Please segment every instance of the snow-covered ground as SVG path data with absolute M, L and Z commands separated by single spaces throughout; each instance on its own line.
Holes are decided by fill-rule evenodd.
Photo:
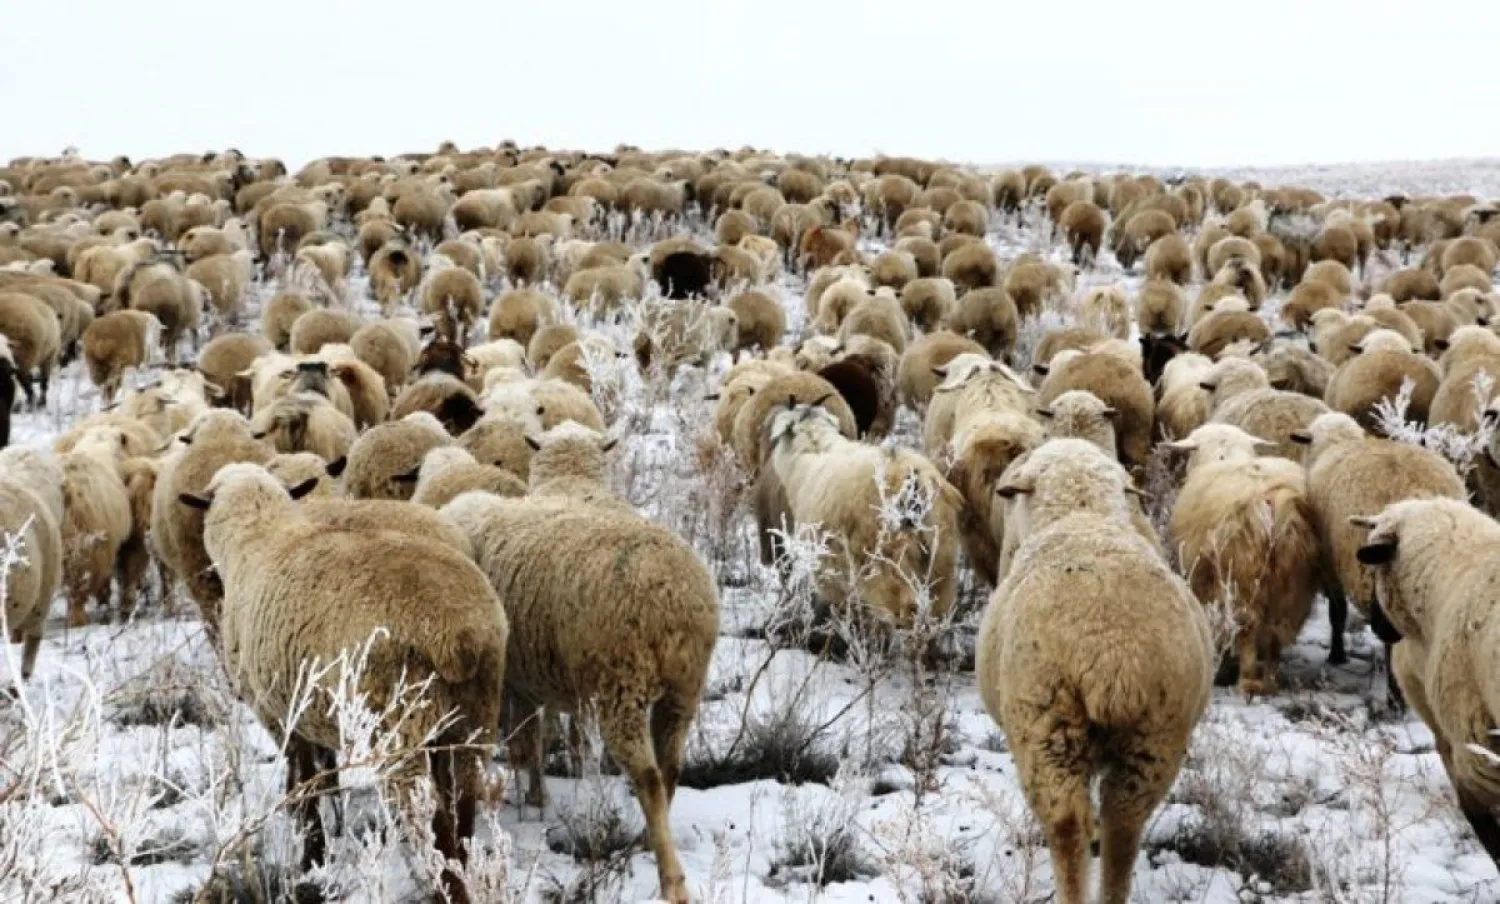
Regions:
M 624 439 L 615 457 L 616 486 L 645 513 L 687 537 L 710 563 L 721 585 L 722 632 L 671 820 L 694 899 L 713 902 L 1042 902 L 1052 895 L 1047 849 L 1022 803 L 1003 735 L 984 711 L 965 655 L 985 589 L 966 586 L 961 623 L 929 629 L 958 654 L 937 659 L 855 642 L 837 655 L 809 651 L 787 610 L 804 601 L 759 564 L 742 480 L 710 440 L 712 403 L 704 400 L 728 362 L 644 381 L 632 374 L 600 381 L 601 403 Z M 68 629 L 58 600 L 35 678 L 0 716 L 0 901 L 187 901 L 216 873 L 219 883 L 197 900 L 277 901 L 291 888 L 228 888 L 291 879 L 296 856 L 290 818 L 278 811 L 284 773 L 276 742 L 233 697 L 187 602 L 170 612 L 156 595 L 131 624 Z M 1388 710 L 1378 644 L 1362 633 L 1347 667 L 1327 667 L 1328 626 L 1322 603 L 1284 659 L 1282 690 L 1272 699 L 1246 702 L 1232 689 L 1218 689 L 1172 795 L 1152 822 L 1136 869 L 1135 900 L 1196 902 L 1279 901 L 1483 902 L 1500 899 L 1500 880 L 1454 805 L 1430 734 L 1414 714 Z M 648 901 L 656 892 L 655 860 L 636 843 L 643 823 L 623 779 L 587 756 L 582 776 L 552 775 L 546 812 L 520 809 L 516 785 L 499 756 L 493 772 L 511 786 L 480 835 L 495 859 L 488 871 L 523 901 Z M 344 776 L 343 825 L 325 878 L 338 899 L 401 901 L 412 894 L 411 853 L 386 841 L 367 769 Z M 1364 168 L 1295 170 L 1283 178 L 1341 194 L 1470 190 L 1500 195 L 1500 164 L 1461 164 L 1370 172 Z M 77 363 L 68 369 L 47 412 L 18 415 L 16 442 L 42 445 L 95 409 Z M 1061 256 L 1028 221 L 997 223 L 989 239 L 1005 260 L 1027 249 Z M 786 276 L 778 286 L 799 329 L 801 280 Z M 1108 255 L 1084 283 L 1130 281 Z M 374 311 L 361 278 L 350 283 L 363 313 Z M 908 412 L 897 440 L 912 445 L 919 426 Z

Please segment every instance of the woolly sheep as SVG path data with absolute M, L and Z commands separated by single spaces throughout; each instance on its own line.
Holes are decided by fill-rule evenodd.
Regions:
M 427 451 L 416 474 L 398 475 L 397 479 L 403 482 L 415 482 L 412 498 L 413 503 L 435 509 L 439 509 L 465 492 L 484 492 L 507 497 L 525 496 L 526 486 L 516 475 L 496 465 L 480 462 L 467 450 L 458 446 L 439 446 Z
M 1327 568 L 1322 584 L 1329 599 L 1329 617 L 1332 628 L 1329 662 L 1337 665 L 1347 661 L 1344 635 L 1350 600 L 1363 612 L 1368 612 L 1377 597 L 1373 575 L 1358 562 L 1357 553 L 1366 535 L 1349 521 L 1355 517 L 1373 517 L 1393 503 L 1408 499 L 1443 498 L 1465 500 L 1465 486 L 1451 464 L 1436 453 L 1413 445 L 1368 436 L 1352 418 L 1336 411 L 1318 417 L 1304 429 L 1296 432 L 1294 440 L 1306 448 L 1307 490 L 1317 515 Z
M 1439 285 L 1439 297 L 1446 299 L 1462 289 L 1470 288 L 1482 293 L 1487 293 L 1493 290 L 1492 280 L 1489 272 L 1471 264 L 1460 264 L 1446 270 Z
M 1431 400 L 1429 419 L 1432 424 L 1449 423 L 1466 433 L 1474 431 L 1478 424 L 1478 413 L 1489 402 L 1489 398 L 1478 398 L 1474 381 L 1481 372 L 1487 374 L 1491 382 L 1490 398 L 1500 391 L 1500 337 L 1484 327 L 1464 326 L 1453 332 L 1441 359 L 1442 379 Z
M 1437 750 L 1463 814 L 1491 859 L 1500 862 L 1500 825 L 1494 815 L 1500 798 L 1496 783 L 1493 726 L 1500 713 L 1500 698 L 1491 667 L 1497 642 L 1493 587 L 1497 578 L 1491 554 L 1500 549 L 1500 530 L 1491 519 L 1459 500 L 1431 499 L 1396 502 L 1373 517 L 1356 517 L 1350 526 L 1368 532 L 1356 555 L 1373 573 L 1377 600 L 1372 623 L 1382 640 L 1395 643 L 1391 669 L 1405 696 L 1432 731 Z
M 398 393 L 408 380 L 419 351 L 415 326 L 408 332 L 400 321 L 380 320 L 362 325 L 349 340 L 349 345 L 357 357 L 380 375 L 385 384 L 388 394 Z
M 383 316 L 390 317 L 394 308 L 409 297 L 421 280 L 423 269 L 420 256 L 403 241 L 399 239 L 385 242 L 369 260 L 368 268 L 371 288 L 379 304 Z
M 957 298 L 955 286 L 951 280 L 939 277 L 922 277 L 910 280 L 900 290 L 900 304 L 910 322 L 925 332 L 933 331 L 956 314 Z M 975 296 L 977 300 L 988 296 Z
M 484 413 L 477 394 L 461 380 L 447 373 L 431 372 L 425 374 L 405 387 L 391 404 L 390 418 L 400 420 L 416 412 L 431 413 L 454 437 L 470 428 Z
M 295 392 L 279 399 L 266 409 L 256 412 L 252 424 L 253 437 L 270 442 L 277 453 L 313 452 L 329 462 L 346 457 L 357 436 L 357 428 L 352 420 L 333 406 L 325 396 L 311 392 Z
M 1137 260 L 1144 254 L 1151 244 L 1162 237 L 1176 232 L 1177 225 L 1171 214 L 1158 210 L 1146 210 L 1116 221 L 1113 249 L 1116 257 L 1122 267 L 1129 271 Z
M 1029 524 L 1008 574 L 987 605 L 976 642 L 978 684 L 987 710 L 1003 730 L 1016 757 L 1022 791 L 1048 837 L 1060 902 L 1084 903 L 1089 844 L 1097 821 L 1090 790 L 1096 770 L 1102 780 L 1099 835 L 1103 868 L 1101 901 L 1125 902 L 1144 825 L 1167 794 L 1186 754 L 1190 732 L 1209 704 L 1212 646 L 1206 620 L 1186 585 L 1129 526 L 1125 476 L 1109 459 L 1082 440 L 1059 440 L 1069 454 L 1033 459 L 1033 470 L 1016 475 L 999 492 L 1026 497 Z M 1074 703 L 1058 709 L 1058 692 Z
M 326 344 L 348 344 L 360 325 L 358 318 L 349 311 L 329 308 L 312 308 L 298 317 L 292 326 L 289 336 L 289 348 L 294 355 L 316 355 Z
M 267 471 L 271 474 L 284 486 L 291 488 L 311 483 L 312 487 L 306 498 L 313 499 L 337 499 L 341 497 L 336 478 L 340 476 L 347 464 L 347 459 L 340 459 L 330 462 L 313 452 L 277 453 L 265 465 Z
M 1129 469 L 1142 472 L 1149 456 L 1154 422 L 1154 397 L 1150 386 L 1145 380 L 1138 361 L 1133 363 L 1095 347 L 1091 352 L 1064 352 L 1053 359 L 1043 382 L 1037 391 L 1037 403 L 1044 407 L 1069 390 L 1084 390 L 1092 393 L 1107 405 L 1119 412 L 1117 424 L 1119 460 Z
M 759 349 L 767 351 L 777 346 L 786 330 L 786 314 L 780 303 L 765 291 L 753 290 L 740 293 L 729 299 L 725 306 L 734 313 L 738 323 L 738 340 L 735 351 L 743 349 Z
M 10 358 L 14 366 L 14 379 L 20 384 L 29 407 L 46 406 L 47 391 L 52 371 L 57 367 L 61 349 L 61 335 L 57 318 L 50 307 L 30 295 L 18 293 L 0 292 L 0 336 L 6 337 Z M 34 388 L 37 382 L 40 389 L 39 396 Z
M 1311 325 L 1313 315 L 1322 310 L 1340 308 L 1348 295 L 1326 281 L 1305 279 L 1291 291 L 1287 300 L 1280 309 L 1279 317 L 1289 325 L 1297 329 L 1305 330 Z
M 1404 269 L 1390 275 L 1381 286 L 1381 291 L 1391 296 L 1396 303 L 1413 300 L 1438 299 L 1442 297 L 1438 280 L 1432 273 L 1421 269 Z
M 236 462 L 266 463 L 274 454 L 269 444 L 254 438 L 249 422 L 238 413 L 217 409 L 201 415 L 182 439 L 187 448 L 163 460 L 153 493 L 150 535 L 157 555 L 198 606 L 212 643 L 221 645 L 217 630 L 223 586 L 204 547 L 202 513 L 178 504 L 178 497 L 185 493 L 202 493 L 221 466 Z
M 1155 240 L 1146 250 L 1145 259 L 1145 273 L 1149 279 L 1169 281 L 1179 286 L 1185 285 L 1191 280 L 1192 270 L 1192 262 L 1191 251 L 1185 240 L 1175 233 L 1171 233 Z
M 221 624 L 225 667 L 240 694 L 270 731 L 288 734 L 288 785 L 315 779 L 319 762 L 341 744 L 341 729 L 333 715 L 318 707 L 305 708 L 290 725 L 291 689 L 298 686 L 309 661 L 327 662 L 369 644 L 369 657 L 359 691 L 381 700 L 405 680 L 426 681 L 424 696 L 429 705 L 403 714 L 397 727 L 404 742 L 415 745 L 494 744 L 499 723 L 508 634 L 506 614 L 484 574 L 462 554 L 446 545 L 394 530 L 330 530 L 303 513 L 276 479 L 257 465 L 237 464 L 220 469 L 209 485 L 207 496 L 183 493 L 177 498 L 205 520 L 204 542 L 225 589 Z M 435 780 L 438 802 L 432 828 L 435 846 L 444 858 L 466 863 L 464 840 L 472 837 L 477 808 L 485 796 L 481 752 L 432 752 L 427 766 Z M 315 799 L 296 808 L 304 832 L 303 867 L 322 861 L 324 841 Z M 458 874 L 444 870 L 445 891 L 459 901 L 469 900 Z M 405 805 L 410 806 L 409 774 L 405 771 L 394 780 Z M 340 575 L 336 583 L 323 580 L 330 572 Z
M 117 280 L 113 297 L 115 306 L 150 312 L 162 325 L 161 340 L 167 361 L 176 365 L 180 337 L 186 332 L 196 350 L 199 344 L 197 331 L 205 301 L 205 293 L 200 285 L 184 277 L 169 264 L 142 262 L 123 272 Z
M 1082 390 L 1071 390 L 1061 394 L 1048 405 L 1037 408 L 1035 413 L 1043 425 L 1046 439 L 1075 438 L 1086 440 L 1108 455 L 1115 456 L 1117 448 L 1115 423 L 1120 414 L 1090 392 Z
M 60 526 L 65 517 L 60 464 L 50 452 L 23 447 L 0 448 L 0 533 L 18 538 L 25 553 L 22 560 L 11 565 L 7 573 L 7 595 L 4 601 L 6 622 L 12 633 L 23 645 L 20 671 L 21 681 L 29 680 L 34 671 L 52 598 L 61 581 L 63 554 Z
M 943 460 L 952 450 L 952 444 L 963 422 L 986 412 L 1029 415 L 1034 391 L 1028 383 L 1004 364 L 990 359 L 986 354 L 959 354 L 943 365 L 931 367 L 943 382 L 934 389 L 924 423 L 924 452 L 930 459 Z
M 771 449 L 768 427 L 779 409 L 797 405 L 811 404 L 826 407 L 837 419 L 844 436 L 853 439 L 856 434 L 856 424 L 849 406 L 830 383 L 815 374 L 795 371 L 776 375 L 742 405 L 735 418 L 731 444 L 741 468 L 754 477 L 761 472 Z
M 1392 399 L 1399 393 L 1404 382 L 1409 381 L 1413 384 L 1413 392 L 1405 415 L 1408 420 L 1426 425 L 1432 403 L 1443 376 L 1436 364 L 1413 349 L 1408 339 L 1393 331 L 1378 329 L 1364 336 L 1356 346 L 1357 354 L 1339 367 L 1328 384 L 1323 400 L 1333 409 L 1349 415 L 1370 431 L 1376 429 L 1380 419 L 1376 408 L 1382 401 Z
M 802 525 L 817 525 L 829 534 L 835 554 L 819 580 L 819 593 L 825 601 L 856 599 L 882 620 L 898 626 L 911 626 L 921 603 L 917 582 L 924 582 L 931 613 L 941 618 L 952 606 L 955 590 L 957 516 L 963 499 L 928 460 L 910 451 L 882 449 L 854 442 L 842 434 L 838 418 L 818 404 L 801 404 L 776 413 L 770 428 L 772 439 L 771 465 L 786 493 L 793 522 Z
M 431 449 L 451 443 L 451 438 L 437 418 L 423 412 L 404 419 L 374 426 L 359 436 L 349 451 L 344 475 L 345 491 L 349 498 L 357 500 L 409 500 L 414 490 L 414 483 L 399 479 L 419 469 L 425 456 Z
M 111 580 L 119 569 L 121 578 L 122 612 L 133 610 L 136 587 L 127 585 L 121 556 L 132 530 L 131 503 L 117 465 L 126 442 L 120 430 L 101 426 L 84 435 L 71 452 L 58 455 L 63 505 L 60 526 L 62 545 L 62 576 L 68 598 L 68 626 L 77 628 L 87 624 L 86 604 L 92 600 L 105 607 L 110 601 Z
M 899 301 L 889 288 L 881 288 L 852 308 L 842 320 L 839 329 L 839 337 L 846 341 L 855 336 L 866 336 L 881 340 L 892 347 L 898 354 L 904 351 L 907 339 L 907 320 Z
M 1211 276 L 1218 273 L 1233 260 L 1238 259 L 1259 268 L 1261 261 L 1260 248 L 1250 239 L 1235 235 L 1226 235 L 1213 242 L 1202 261 L 1205 275 Z
M 1306 348 L 1288 343 L 1277 343 L 1271 347 L 1255 353 L 1251 358 L 1266 371 L 1269 383 L 1274 388 L 1298 393 L 1320 399 L 1324 397 L 1328 384 L 1335 372 L 1335 368 L 1331 363 Z
M 942 262 L 941 275 L 951 280 L 959 291 L 963 291 L 999 285 L 999 264 L 995 254 L 985 243 L 976 241 L 962 247 L 947 255 Z
M 966 291 L 943 326 L 954 333 L 966 336 L 982 345 L 994 358 L 1009 360 L 1015 348 L 1018 328 L 1016 307 L 1006 290 L 1000 287 L 987 287 Z
M 484 289 L 478 278 L 468 270 L 455 266 L 430 267 L 418 290 L 420 312 L 436 321 L 436 336 L 466 345 L 474 323 L 482 317 L 485 309 Z
M 220 318 L 230 323 L 237 323 L 241 313 L 245 296 L 253 276 L 254 264 L 251 252 L 247 250 L 241 250 L 226 254 L 217 254 L 200 258 L 189 265 L 185 272 L 186 276 L 203 286 L 207 293 L 209 304 Z
M 607 752 L 628 776 L 646 818 L 648 839 L 656 858 L 662 895 L 675 904 L 685 904 L 688 896 L 668 817 L 681 766 L 683 745 L 703 689 L 718 630 L 718 604 L 714 583 L 700 559 L 686 544 L 666 530 L 629 513 L 561 500 L 508 500 L 472 493 L 460 496 L 442 510 L 473 541 L 477 562 L 504 599 L 510 632 L 505 688 L 521 717 L 533 716 L 538 707 L 572 712 L 583 701 L 592 701 Z M 543 733 L 531 718 L 533 741 L 531 800 L 540 805 Z M 605 586 L 612 591 L 602 595 L 587 589 Z
M 1080 325 L 1097 331 L 1105 335 L 1128 339 L 1132 319 L 1128 301 L 1122 288 L 1118 286 L 1102 286 L 1090 289 L 1078 303 L 1076 315 Z
M 1194 595 L 1206 606 L 1226 606 L 1232 611 L 1240 692 L 1250 697 L 1275 692 L 1280 652 L 1294 642 L 1311 609 L 1320 574 L 1321 554 L 1315 513 L 1307 495 L 1303 467 L 1285 458 L 1257 458 L 1257 451 L 1274 446 L 1231 425 L 1209 423 L 1171 445 L 1174 449 L 1192 453 L 1186 480 L 1173 506 L 1169 527 L 1170 542 L 1178 551 Z
M 555 305 L 550 297 L 534 289 L 519 288 L 507 291 L 499 295 L 492 304 L 489 314 L 489 339 L 510 338 L 526 346 L 541 326 L 553 321 L 556 316 Z
M 82 335 L 83 356 L 90 380 L 100 391 L 105 406 L 112 404 L 128 370 L 145 368 L 156 346 L 162 326 L 152 313 L 134 310 L 119 310 L 104 315 L 89 325 Z
M 1090 200 L 1076 200 L 1066 206 L 1062 211 L 1057 224 L 1072 249 L 1072 260 L 1075 266 L 1082 266 L 1097 259 L 1107 225 L 1107 220 L 1103 211 Z
M 1300 462 L 1305 458 L 1304 450 L 1290 439 L 1292 432 L 1304 429 L 1316 418 L 1330 410 L 1323 402 L 1300 394 L 1271 388 L 1266 371 L 1252 361 L 1236 358 L 1227 358 L 1217 362 L 1200 381 L 1200 385 L 1212 394 L 1211 422 L 1236 426 L 1248 433 L 1268 442 L 1276 443 L 1275 455 Z
M 1157 431 L 1163 439 L 1183 439 L 1207 422 L 1212 412 L 1212 392 L 1200 386 L 1214 366 L 1212 359 L 1196 353 L 1186 353 L 1175 357 L 1165 365 L 1159 383 L 1159 400 L 1156 411 Z
M 1142 334 L 1175 335 L 1181 330 L 1186 312 L 1186 301 L 1181 288 L 1174 282 L 1162 279 L 1148 278 L 1142 284 L 1135 301 L 1137 327 Z

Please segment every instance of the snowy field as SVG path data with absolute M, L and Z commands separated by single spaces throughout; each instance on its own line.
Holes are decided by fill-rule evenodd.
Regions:
M 1005 739 L 979 702 L 969 652 L 985 590 L 965 578 L 959 622 L 922 629 L 954 653 L 934 661 L 912 652 L 917 642 L 877 648 L 855 638 L 837 654 L 809 652 L 796 615 L 805 594 L 759 564 L 742 478 L 712 440 L 710 393 L 729 362 L 725 357 L 707 371 L 688 369 L 673 378 L 622 372 L 599 382 L 598 401 L 622 441 L 614 454 L 615 487 L 648 516 L 690 539 L 721 585 L 722 632 L 671 819 L 694 899 L 709 902 L 1046 902 L 1053 892 L 1046 848 L 1020 797 Z M 63 600 L 57 599 L 36 677 L 0 713 L 0 901 L 291 901 L 297 850 L 291 820 L 280 808 L 284 769 L 276 742 L 232 696 L 188 602 L 164 603 L 158 589 L 132 622 L 67 629 Z M 1284 657 L 1282 689 L 1274 698 L 1245 702 L 1233 688 L 1218 688 L 1171 797 L 1152 821 L 1135 873 L 1135 900 L 1156 902 L 1484 902 L 1500 900 L 1500 879 L 1455 807 L 1429 733 L 1414 714 L 1388 710 L 1380 646 L 1364 631 L 1353 638 L 1349 666 L 1328 667 L 1328 623 L 1321 601 L 1298 643 Z M 518 783 L 498 756 L 492 770 L 506 802 L 480 823 L 494 901 L 650 901 L 658 887 L 654 860 L 637 841 L 643 823 L 623 778 L 585 754 L 580 774 L 555 756 L 545 812 L 519 807 Z M 395 901 L 411 897 L 416 856 L 392 840 L 367 769 L 344 774 L 341 833 L 331 839 L 332 864 L 315 878 L 333 900 Z M 1500 196 L 1500 163 L 1232 172 L 1233 177 L 1307 184 L 1334 195 L 1465 191 Z M 16 442 L 44 445 L 98 406 L 76 361 L 68 368 L 46 412 L 18 414 Z M 1065 259 L 1032 214 L 993 222 L 988 240 L 1004 262 L 1028 249 Z M 778 284 L 794 334 L 800 330 L 802 280 L 787 276 Z M 1080 285 L 1136 281 L 1107 255 Z M 376 313 L 361 273 L 350 285 L 360 313 Z M 906 411 L 895 441 L 916 445 L 920 424 Z M 666 236 L 647 225 L 632 230 L 639 242 Z M 628 344 L 626 327 L 599 325 Z M 276 287 L 256 286 L 263 301 Z

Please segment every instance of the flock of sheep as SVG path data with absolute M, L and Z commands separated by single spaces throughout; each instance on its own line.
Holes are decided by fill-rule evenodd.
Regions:
M 847 160 L 741 152 L 566 152 L 504 144 L 492 149 L 317 160 L 297 171 L 234 151 L 145 161 L 23 158 L 0 168 L 0 446 L 8 445 L 13 407 L 46 408 L 50 381 L 79 358 L 100 406 L 47 447 L 0 450 L 0 529 L 22 538 L 28 556 L 9 573 L 4 612 L 30 678 L 55 594 L 66 593 L 69 624 L 131 615 L 153 571 L 191 599 L 238 695 L 272 733 L 289 732 L 287 788 L 329 781 L 340 726 L 290 696 L 307 661 L 328 661 L 382 631 L 363 682 L 377 713 L 401 679 L 429 680 L 433 704 L 401 720 L 402 737 L 429 750 L 396 783 L 427 773 L 441 797 L 432 837 L 447 860 L 463 863 L 495 745 L 530 771 L 527 802 L 541 804 L 545 735 L 553 713 L 590 715 L 641 804 L 665 899 L 689 899 L 667 816 L 720 626 L 712 570 L 685 540 L 644 518 L 609 488 L 609 456 L 621 429 L 595 396 L 610 367 L 719 375 L 707 424 L 741 471 L 765 565 L 778 565 L 792 529 L 817 527 L 829 540 L 816 587 L 820 601 L 880 635 L 955 611 L 961 567 L 993 589 L 977 635 L 977 679 L 1051 849 L 1059 901 L 1085 901 L 1091 845 L 1098 847 L 1103 902 L 1126 901 L 1144 826 L 1172 786 L 1217 673 L 1247 696 L 1276 695 L 1279 658 L 1326 593 L 1333 630 L 1329 662 L 1342 663 L 1349 601 L 1389 649 L 1392 690 L 1430 725 L 1461 809 L 1488 855 L 1500 862 L 1500 790 L 1497 580 L 1500 576 L 1500 347 L 1492 275 L 1500 255 L 1500 209 L 1472 196 L 1329 199 L 1312 190 L 1191 177 L 1057 175 L 1040 166 L 991 174 L 909 158 Z M 1028 214 L 1063 244 L 1003 260 L 986 236 Z M 1415 425 L 1447 431 L 1454 456 L 1380 434 L 1399 395 Z M 307 868 L 326 856 L 316 796 L 298 803 Z M 1175 501 L 1153 522 L 1146 472 L 1164 460 Z M 1133 292 L 1098 268 L 1109 257 L 1145 278 Z M 629 347 L 591 324 L 629 322 Z M 469 899 L 456 869 L 436 894 Z M 362 310 L 350 279 L 364 273 L 371 297 Z M 806 278 L 803 297 L 781 297 L 789 278 Z M 899 420 L 921 424 L 915 449 Z

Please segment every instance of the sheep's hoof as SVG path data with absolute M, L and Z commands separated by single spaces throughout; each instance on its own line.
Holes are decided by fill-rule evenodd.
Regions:
M 1275 681 L 1268 679 L 1241 679 L 1238 684 L 1238 688 L 1241 694 L 1248 700 L 1258 697 L 1264 697 L 1274 695 L 1276 688 Z
M 1331 649 L 1327 660 L 1327 664 L 1335 666 L 1341 666 L 1347 664 L 1349 660 L 1348 654 L 1341 648 Z

